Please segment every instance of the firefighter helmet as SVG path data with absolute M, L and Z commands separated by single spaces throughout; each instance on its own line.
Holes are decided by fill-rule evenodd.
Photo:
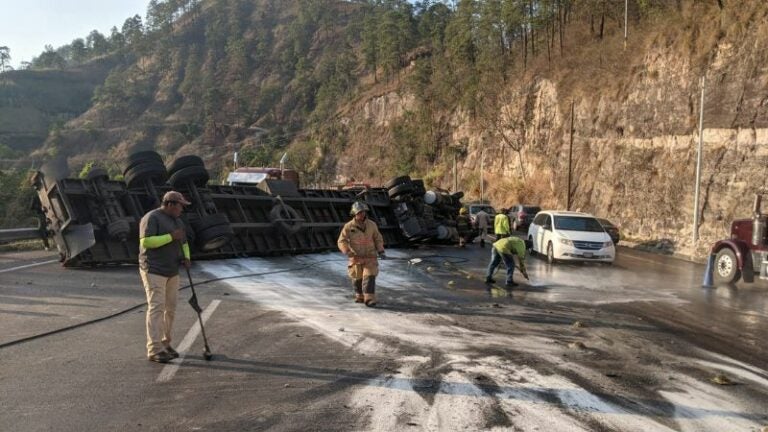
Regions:
M 354 216 L 363 211 L 368 212 L 369 208 L 365 203 L 360 201 L 355 201 L 357 202 L 354 202 L 351 208 L 350 215 Z
M 459 211 L 460 216 L 461 215 L 465 215 L 468 214 L 468 209 L 466 207 L 462 207 Z

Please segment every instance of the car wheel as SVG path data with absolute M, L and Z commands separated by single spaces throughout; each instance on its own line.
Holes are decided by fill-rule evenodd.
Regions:
M 536 256 L 537 252 L 536 252 L 532 236 L 529 236 L 528 239 L 530 245 L 529 252 L 530 256 Z
M 554 254 L 553 245 L 550 241 L 547 246 L 547 262 L 550 264 L 554 264 L 556 261 Z
M 734 252 L 729 248 L 724 248 L 717 253 L 715 261 L 714 275 L 714 280 L 716 284 L 729 284 L 737 282 L 741 276 L 741 272 L 738 268 L 738 262 Z

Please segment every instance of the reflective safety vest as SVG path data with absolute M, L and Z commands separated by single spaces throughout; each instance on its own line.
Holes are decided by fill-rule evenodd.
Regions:
M 511 233 L 510 228 L 508 215 L 504 214 L 496 214 L 494 221 L 494 231 L 496 235 L 502 234 L 503 235 L 508 235 Z

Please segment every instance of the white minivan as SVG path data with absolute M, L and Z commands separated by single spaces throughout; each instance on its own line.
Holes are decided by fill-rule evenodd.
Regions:
M 528 236 L 533 252 L 545 255 L 549 264 L 560 260 L 587 261 L 596 261 L 610 264 L 614 261 L 616 252 L 615 247 L 609 235 L 595 217 L 584 213 L 564 211 L 542 211 L 535 217 L 528 230 Z

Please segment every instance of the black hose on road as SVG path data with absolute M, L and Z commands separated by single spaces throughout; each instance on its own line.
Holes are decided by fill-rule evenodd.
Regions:
M 125 314 L 140 308 L 146 306 L 146 302 L 142 303 L 105 316 L 76 324 L 42 333 L 7 342 L 0 344 L 0 349 L 6 348 L 46 337 L 76 329 L 111 319 Z M 253 273 L 209 279 L 196 283 L 197 286 L 215 282 L 248 277 L 254 277 L 303 270 L 321 264 L 332 262 L 346 261 L 346 259 L 329 259 L 286 269 L 263 272 Z M 437 258 L 458 258 L 460 261 L 450 262 L 453 264 L 469 261 L 467 259 L 446 255 L 428 255 L 420 257 L 413 257 L 422 259 Z M 388 258 L 385 260 L 394 261 L 409 261 L 414 258 Z M 190 284 L 179 288 L 179 291 L 189 288 Z

